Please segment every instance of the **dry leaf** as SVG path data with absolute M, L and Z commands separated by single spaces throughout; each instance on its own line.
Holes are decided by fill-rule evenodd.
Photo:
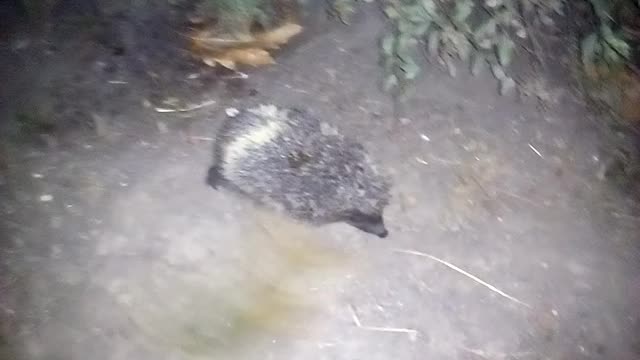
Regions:
M 292 23 L 288 23 L 275 29 L 262 33 L 256 35 L 256 41 L 264 45 L 261 47 L 272 49 L 278 49 L 282 45 L 286 43 L 294 36 L 298 34 L 302 31 L 303 27 L 297 24 Z
M 236 64 L 242 64 L 252 66 L 257 66 L 275 64 L 274 60 L 271 56 L 268 51 L 258 48 L 245 48 L 241 49 L 232 49 L 224 52 L 217 56 L 213 57 L 213 60 L 226 68 L 234 70 L 236 69 Z
M 253 35 L 245 35 L 231 38 L 223 37 L 216 37 L 212 31 L 207 30 L 198 31 L 196 35 L 191 37 L 195 48 L 203 50 L 216 51 L 231 48 L 256 45 L 257 41 Z
M 282 45 L 286 43 L 294 36 L 301 32 L 303 28 L 299 25 L 294 23 L 287 23 L 275 29 L 255 34 L 238 37 L 231 37 L 217 36 L 210 30 L 199 30 L 191 37 L 192 43 L 192 52 L 206 64 L 213 67 L 219 64 L 229 69 L 235 70 L 238 64 L 253 66 L 271 65 L 275 63 L 274 59 L 266 49 L 278 49 Z

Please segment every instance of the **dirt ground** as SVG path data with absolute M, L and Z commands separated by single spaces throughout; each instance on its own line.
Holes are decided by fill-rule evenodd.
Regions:
M 36 102 L 46 118 L 91 117 L 90 125 L 64 137 L 41 136 L 30 142 L 8 142 L 4 145 L 1 184 L 2 237 L 0 246 L 0 359 L 371 359 L 620 359 L 640 359 L 640 268 L 639 205 L 599 177 L 606 158 L 594 116 L 586 111 L 583 101 L 561 80 L 534 77 L 550 95 L 547 110 L 540 110 L 535 101 L 498 96 L 491 74 L 469 77 L 463 70 L 455 80 L 434 67 L 423 74 L 397 121 L 389 97 L 379 90 L 380 71 L 377 42 L 385 23 L 372 4 L 365 4 L 350 26 L 325 23 L 279 55 L 277 65 L 249 72 L 248 79 L 221 79 L 210 70 L 187 64 L 181 79 L 160 76 L 154 93 L 138 92 L 136 72 L 113 51 L 83 53 L 80 47 L 62 42 L 43 59 L 28 55 L 36 45 L 17 38 L 3 39 L 0 102 L 6 135 L 13 131 L 7 119 Z M 382 240 L 341 224 L 312 228 L 264 213 L 231 195 L 205 187 L 204 177 L 211 160 L 211 140 L 228 107 L 246 107 L 259 103 L 301 106 L 361 140 L 393 177 L 393 200 L 385 215 L 390 236 Z M 179 106 L 207 105 L 190 111 L 162 113 L 153 108 L 173 106 L 159 102 L 173 96 L 185 101 Z M 69 111 L 82 103 L 92 114 Z M 81 91 L 60 90 L 82 82 Z M 453 269 L 454 265 L 476 279 Z

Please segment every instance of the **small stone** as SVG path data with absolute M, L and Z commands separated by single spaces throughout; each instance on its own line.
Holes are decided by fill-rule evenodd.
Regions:
M 53 200 L 53 196 L 49 194 L 43 194 L 45 195 L 41 195 L 39 199 L 42 202 L 49 202 Z
M 36 173 L 32 173 L 32 177 L 35 178 L 40 179 L 44 177 L 42 174 Z
M 238 115 L 239 114 L 239 110 L 235 108 L 231 107 L 227 108 L 225 110 L 226 115 L 230 117 L 234 117 Z
M 407 125 L 411 123 L 411 120 L 409 118 L 403 117 L 399 119 L 400 123 L 403 125 Z

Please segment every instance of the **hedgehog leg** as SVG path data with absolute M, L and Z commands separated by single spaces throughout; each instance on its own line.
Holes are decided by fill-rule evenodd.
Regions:
M 214 165 L 209 168 L 208 173 L 206 179 L 206 183 L 210 186 L 215 189 L 218 189 L 218 187 L 221 183 L 222 179 L 222 175 L 218 166 Z

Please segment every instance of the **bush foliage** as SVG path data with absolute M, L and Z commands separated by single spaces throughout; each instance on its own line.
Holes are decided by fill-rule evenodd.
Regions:
M 385 72 L 384 88 L 388 91 L 398 90 L 402 92 L 408 83 L 420 73 L 420 62 L 416 60 L 423 53 L 446 68 L 451 76 L 456 76 L 459 62 L 467 63 L 472 74 L 476 74 L 488 67 L 499 83 L 500 94 L 506 94 L 517 85 L 508 72 L 517 45 L 530 38 L 528 22 L 549 26 L 555 25 L 554 18 L 568 16 L 567 10 L 568 0 L 387 0 L 384 11 L 392 25 L 391 30 L 381 41 Z M 582 62 L 587 68 L 600 64 L 615 65 L 629 60 L 631 46 L 615 19 L 614 10 L 626 2 L 638 7 L 637 0 L 582 0 L 589 3 L 597 21 L 594 31 L 586 35 L 581 43 Z

